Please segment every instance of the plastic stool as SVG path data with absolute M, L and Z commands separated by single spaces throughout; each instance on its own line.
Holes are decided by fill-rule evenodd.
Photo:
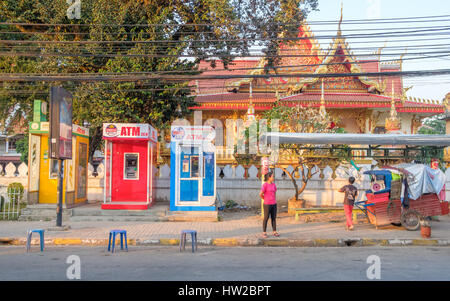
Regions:
M 126 230 L 111 230 L 109 236 L 108 251 L 110 251 L 111 249 L 111 243 L 112 241 L 112 253 L 114 253 L 115 246 L 116 242 L 116 234 L 120 234 L 121 251 L 122 249 L 123 251 L 123 241 L 125 237 L 125 243 L 126 251 L 128 251 L 127 242 L 127 237 Z
M 31 243 L 32 233 L 39 233 L 40 237 L 40 248 L 42 253 L 44 249 L 44 229 L 34 229 L 32 230 L 28 230 L 27 233 L 27 241 L 26 248 L 27 252 L 29 251 L 31 247 Z
M 191 234 L 192 248 L 192 252 L 194 252 L 194 247 L 195 245 L 195 250 L 197 250 L 197 231 L 195 230 L 182 230 L 181 232 L 180 247 L 180 251 L 185 249 L 186 241 L 186 234 Z

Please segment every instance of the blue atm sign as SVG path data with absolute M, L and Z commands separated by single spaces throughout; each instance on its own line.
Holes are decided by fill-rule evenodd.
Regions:
M 171 131 L 171 140 L 174 142 L 192 142 L 196 141 L 199 142 L 206 141 L 210 141 L 214 140 L 215 136 L 215 130 L 210 126 L 172 126 Z

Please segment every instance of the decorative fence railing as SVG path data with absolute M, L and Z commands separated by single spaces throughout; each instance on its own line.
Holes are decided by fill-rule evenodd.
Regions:
M 321 169 L 308 183 L 307 188 L 302 196 L 313 203 L 319 205 L 323 204 L 336 205 L 342 202 L 342 196 L 338 191 L 340 187 L 346 184 L 349 176 L 355 176 L 357 186 L 361 191 L 361 198 L 365 189 L 369 187 L 368 177 L 364 176 L 363 172 L 370 169 L 371 165 L 362 165 L 359 172 L 353 167 L 348 164 L 333 169 L 329 165 Z M 217 169 L 217 188 L 223 201 L 231 200 L 240 201 L 247 204 L 258 203 L 260 186 L 261 184 L 259 167 L 254 165 L 243 166 L 219 165 Z M 7 197 L 6 187 L 13 182 L 21 183 L 24 188 L 23 201 L 26 202 L 28 183 L 28 169 L 26 164 L 15 165 L 9 162 L 6 166 L 0 166 L 0 187 L 5 186 L 0 192 L 6 202 Z M 91 202 L 103 200 L 104 177 L 104 166 L 101 162 L 98 166 L 88 165 L 88 200 Z M 170 166 L 165 164 L 158 167 L 156 182 L 157 194 L 157 200 L 166 201 L 170 198 Z M 283 170 L 275 168 L 275 180 L 279 188 L 277 195 L 283 203 L 293 196 L 294 188 L 289 177 Z M 6 214 L 6 212 L 16 212 L 17 204 L 8 203 L 4 216 L 14 216 L 14 213 Z M 450 200 L 450 168 L 446 170 L 447 193 Z M 288 166 L 285 171 L 292 172 L 293 166 Z M 296 180 L 301 181 L 300 175 L 296 173 Z M 1 218 L 4 212 L 0 212 Z
M 23 207 L 26 206 L 24 195 L 24 191 L 23 188 L 15 187 L 9 187 L 0 186 L 0 220 L 16 220 L 19 216 Z

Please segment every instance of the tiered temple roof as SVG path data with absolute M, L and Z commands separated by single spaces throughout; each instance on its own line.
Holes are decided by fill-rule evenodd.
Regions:
M 371 58 L 357 59 L 351 50 L 341 33 L 340 24 L 336 37 L 332 40 L 328 52 L 323 52 L 306 22 L 299 27 L 298 39 L 294 42 L 281 44 L 279 51 L 281 58 L 280 62 L 274 69 L 268 71 L 268 75 L 278 73 L 289 74 L 289 77 L 276 77 L 262 78 L 244 77 L 240 79 L 222 80 L 200 80 L 190 84 L 197 86 L 196 101 L 199 105 L 192 109 L 211 110 L 247 110 L 251 102 L 256 112 L 270 109 L 277 100 L 292 105 L 300 104 L 306 106 L 319 107 L 322 99 L 326 109 L 371 108 L 391 108 L 392 99 L 395 98 L 395 107 L 398 113 L 414 113 L 421 116 L 427 116 L 439 114 L 445 111 L 445 105 L 435 100 L 420 100 L 406 96 L 406 90 L 401 76 L 378 76 L 370 78 L 361 74 L 383 72 L 395 72 L 402 71 L 402 57 L 395 61 L 389 62 L 380 62 L 381 47 Z M 203 75 L 259 75 L 266 74 L 267 59 L 248 59 L 242 58 L 234 61 L 228 70 L 224 70 L 223 65 L 220 61 L 216 63 L 216 69 L 212 68 L 208 62 L 201 62 L 199 68 L 204 71 Z M 321 77 L 320 74 L 360 74 L 354 76 Z M 313 77 L 304 77 L 303 74 L 313 74 Z

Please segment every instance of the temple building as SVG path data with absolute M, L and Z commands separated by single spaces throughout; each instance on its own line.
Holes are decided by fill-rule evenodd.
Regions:
M 281 58 L 275 69 L 281 74 L 289 74 L 289 77 L 251 77 L 265 74 L 266 59 L 244 58 L 235 59 L 226 71 L 221 61 L 216 61 L 216 67 L 212 68 L 209 62 L 203 61 L 198 65 L 204 76 L 219 75 L 238 75 L 243 77 L 231 79 L 196 80 L 191 83 L 196 88 L 195 99 L 198 105 L 192 109 L 202 112 L 202 123 L 211 118 L 220 120 L 224 127 L 227 119 L 246 120 L 251 116 L 257 119 L 266 111 L 271 109 L 277 102 L 292 106 L 308 106 L 320 109 L 338 120 L 337 125 L 349 133 L 393 133 L 416 134 L 424 118 L 445 112 L 445 106 L 440 101 L 419 99 L 407 96 L 406 93 L 409 88 L 405 87 L 401 76 L 382 76 L 383 72 L 402 72 L 402 56 L 395 61 L 382 62 L 380 58 L 382 51 L 382 47 L 370 57 L 356 59 L 341 31 L 341 22 L 327 52 L 323 51 L 306 23 L 299 27 L 298 38 L 295 42 L 281 45 L 279 51 Z M 223 146 L 218 149 L 218 164 L 233 164 L 233 150 Z M 353 74 L 345 77 L 330 77 L 329 74 Z M 365 73 L 380 73 L 379 76 L 366 77 Z M 307 78 L 301 74 L 315 75 Z M 268 74 L 276 74 L 272 70 Z M 320 74 L 328 74 L 326 78 Z M 224 132 L 225 136 L 231 134 Z

